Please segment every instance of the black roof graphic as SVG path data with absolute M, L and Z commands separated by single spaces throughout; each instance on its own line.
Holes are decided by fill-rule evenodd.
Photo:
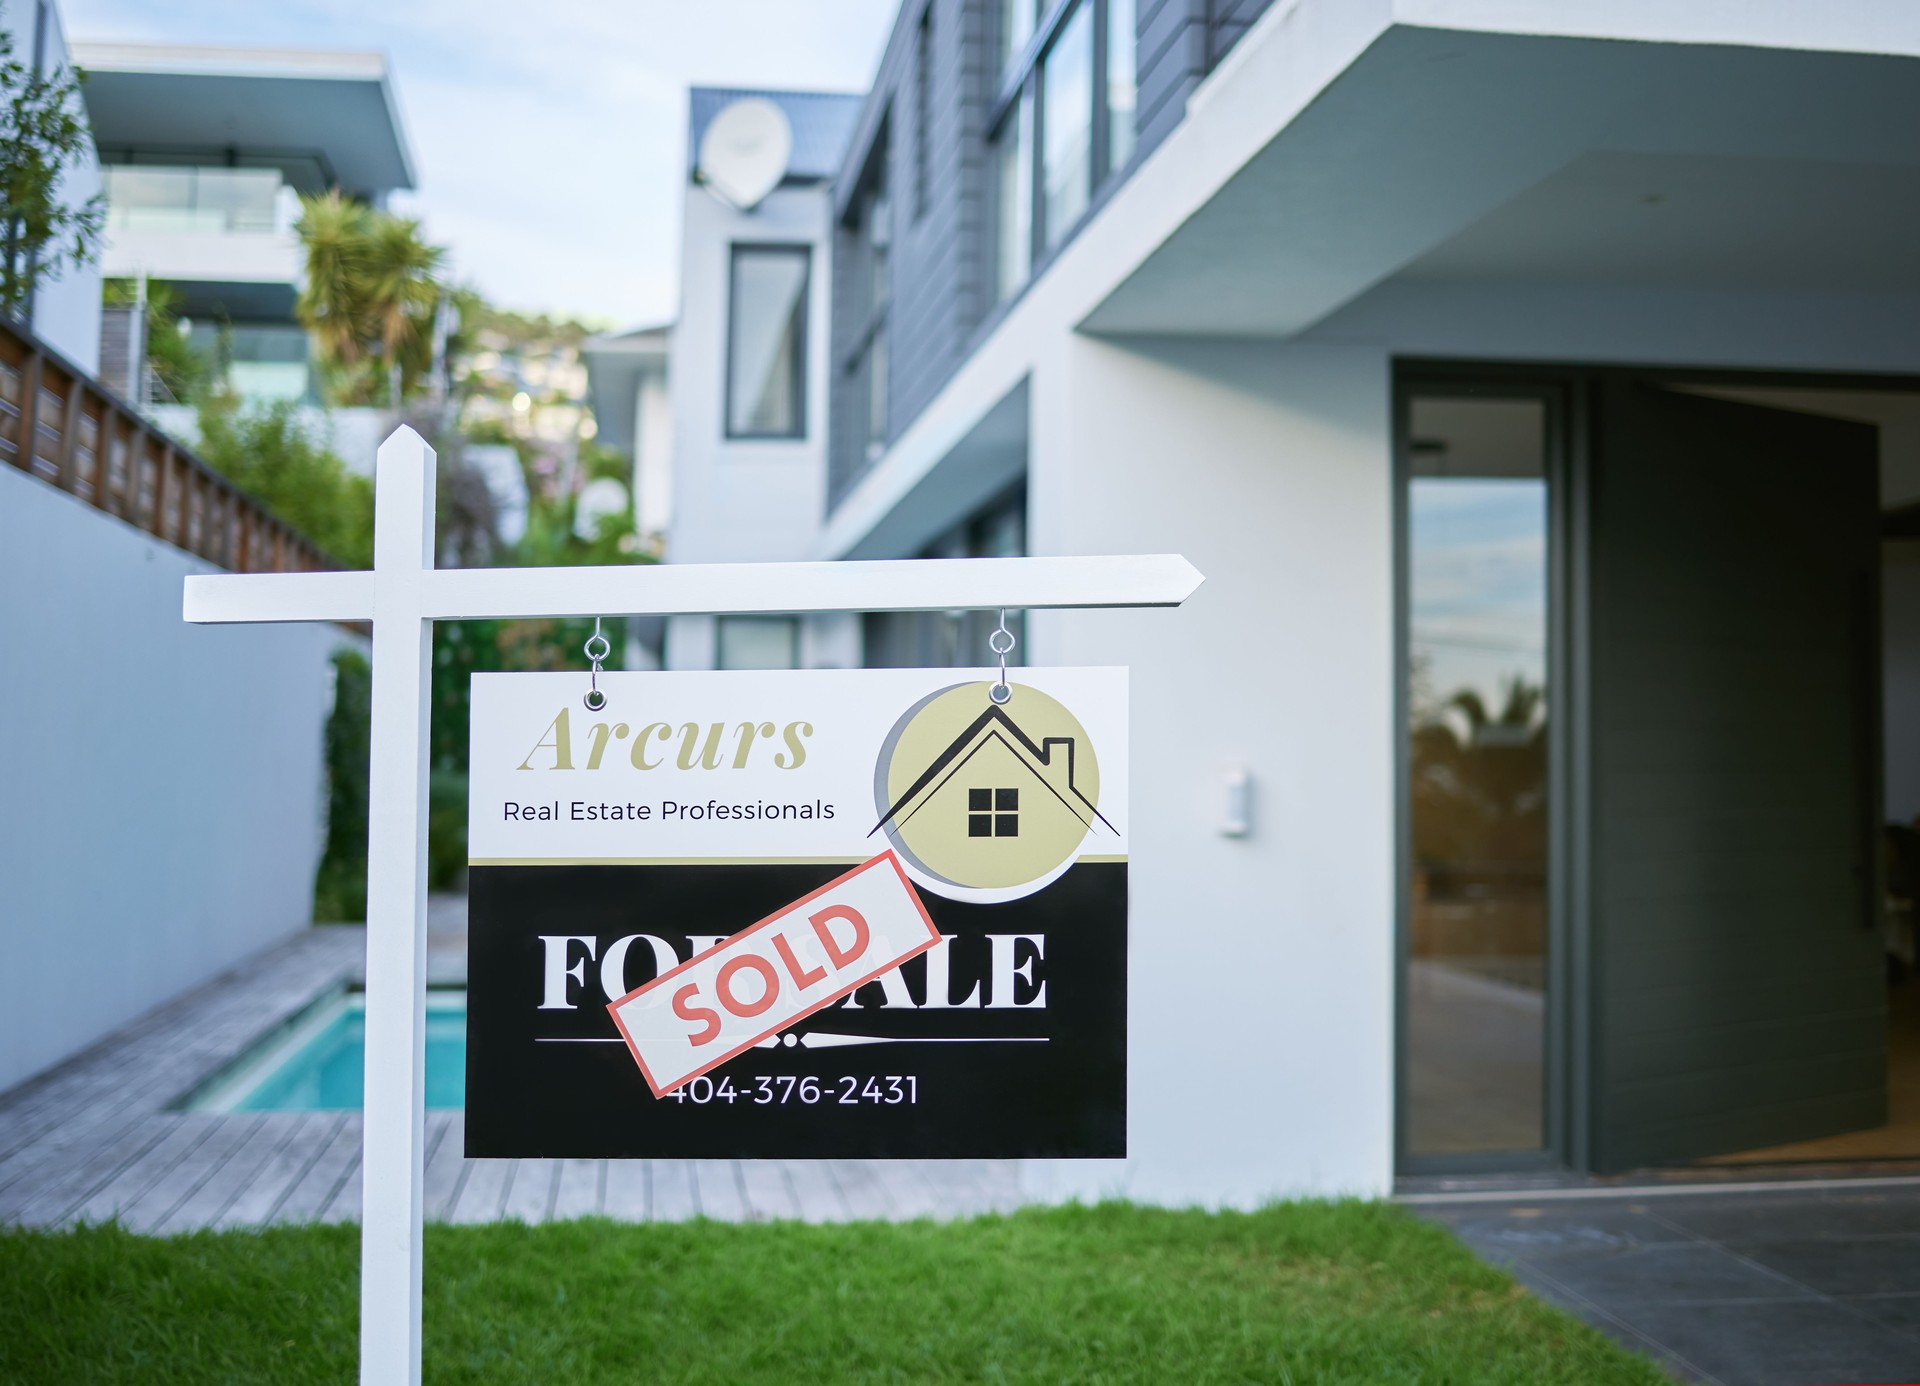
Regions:
M 880 831 L 931 784 L 936 792 L 986 746 L 996 742 L 1006 747 L 1049 793 L 1090 828 L 1096 819 L 1110 832 L 1118 832 L 1077 787 L 1075 777 L 1076 737 L 1049 737 L 1036 744 L 999 706 L 989 707 L 951 743 L 884 814 L 867 836 Z M 1055 749 L 1064 749 L 1068 793 L 1084 807 L 1084 812 L 1060 792 L 1034 765 L 1052 768 Z M 900 819 L 902 823 L 919 811 L 917 807 Z

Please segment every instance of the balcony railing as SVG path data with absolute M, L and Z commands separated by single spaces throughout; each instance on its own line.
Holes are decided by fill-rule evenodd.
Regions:
M 294 572 L 335 569 L 339 564 L 176 442 L 155 431 L 113 394 L 15 325 L 0 317 L 0 459 L 180 548 L 233 572 Z
M 286 234 L 297 216 L 296 202 L 277 169 L 108 165 L 101 170 L 108 203 L 108 231 L 228 235 Z

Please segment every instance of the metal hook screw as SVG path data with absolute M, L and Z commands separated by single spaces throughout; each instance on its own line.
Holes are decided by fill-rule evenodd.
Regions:
M 591 712 L 598 713 L 606 707 L 608 700 L 606 694 L 597 688 L 597 677 L 603 662 L 610 653 L 610 643 L 602 633 L 601 626 L 602 618 L 596 616 L 594 632 L 583 645 L 583 651 L 591 663 L 590 689 L 583 697 L 583 705 Z
M 997 705 L 1004 705 L 1010 701 L 1012 692 L 1007 675 L 1007 656 L 1015 647 L 1016 637 L 1006 624 L 1006 608 L 1000 608 L 998 626 L 988 637 L 989 648 L 998 656 L 998 680 L 989 687 L 988 694 L 990 701 Z

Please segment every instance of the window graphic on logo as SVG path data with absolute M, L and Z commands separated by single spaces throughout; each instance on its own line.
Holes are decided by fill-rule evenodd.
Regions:
M 973 837 L 1013 837 L 1018 835 L 1019 790 L 1015 788 L 971 788 L 969 792 L 968 836 Z
M 936 881 L 971 889 L 1005 890 L 1038 885 L 1058 874 L 1091 837 L 1118 837 L 1116 828 L 1099 812 L 1099 762 L 1085 728 L 1063 704 L 1037 689 L 1017 684 L 1005 706 L 990 702 L 987 682 L 946 688 L 911 709 L 891 731 L 876 765 L 875 796 L 879 819 L 869 836 L 883 833 L 908 862 Z

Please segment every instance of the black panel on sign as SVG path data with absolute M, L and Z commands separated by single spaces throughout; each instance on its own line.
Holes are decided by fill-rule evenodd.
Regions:
M 800 1022 L 773 1047 L 750 1049 L 672 1095 L 656 1100 L 614 1027 L 606 1003 L 693 955 L 695 923 L 702 948 L 763 918 L 846 871 L 845 865 L 475 866 L 470 875 L 466 1154 L 478 1157 L 912 1158 L 1119 1157 L 1125 1154 L 1127 865 L 1081 863 L 1025 899 L 987 906 L 921 894 L 946 943 L 940 959 L 916 958 L 901 968 L 891 995 L 879 981 Z M 943 961 L 948 975 L 944 998 L 926 994 Z

